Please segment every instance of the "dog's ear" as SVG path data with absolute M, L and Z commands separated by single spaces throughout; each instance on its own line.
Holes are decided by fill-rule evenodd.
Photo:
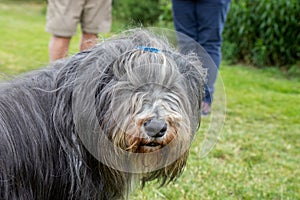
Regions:
M 95 100 L 97 117 L 100 123 L 102 122 L 106 112 L 107 112 L 108 106 L 111 102 L 111 89 L 115 81 L 116 81 L 115 78 L 113 70 L 114 61 L 111 63 L 106 67 L 105 68 L 101 75 L 101 76 L 98 77 L 98 82 L 95 96 Z
M 55 82 L 56 92 L 56 101 L 60 103 L 54 104 L 56 105 L 53 109 L 53 115 L 54 123 L 56 123 L 57 131 L 63 132 L 65 128 L 68 128 L 70 131 L 73 127 L 65 127 L 64 123 L 72 126 L 73 120 L 74 99 L 76 99 L 78 104 L 88 106 L 84 100 L 91 97 L 96 99 L 96 104 L 101 104 L 100 107 L 105 108 L 104 104 L 107 105 L 109 100 L 105 95 L 109 94 L 102 92 L 108 85 L 113 79 L 113 70 L 111 66 L 113 64 L 110 62 L 104 63 L 95 53 L 105 56 L 104 52 L 99 48 L 98 52 L 87 51 L 81 52 L 69 58 L 65 61 L 64 65 L 58 68 L 57 76 Z M 63 122 L 58 121 L 55 119 L 60 119 L 63 118 L 66 120 Z M 77 90 L 77 93 L 73 92 Z M 64 118 L 66 116 L 69 118 Z M 101 93 L 101 97 L 99 96 Z
M 196 106 L 197 110 L 200 110 L 202 98 L 203 98 L 204 92 L 205 78 L 203 73 L 201 69 L 199 69 L 199 66 L 194 66 L 190 64 L 185 65 L 186 69 L 184 73 L 182 73 L 185 78 L 187 86 L 187 90 L 190 98 L 191 98 L 192 102 L 195 102 L 197 107 Z
M 173 55 L 173 57 L 178 67 L 180 74 L 182 75 L 184 80 L 183 80 L 186 86 L 186 90 L 191 104 L 195 110 L 196 112 L 200 112 L 202 99 L 204 94 L 204 86 L 206 82 L 206 73 L 205 69 L 202 68 L 202 64 L 198 59 L 194 58 L 190 59 L 184 56 L 180 55 L 176 54 L 178 55 Z

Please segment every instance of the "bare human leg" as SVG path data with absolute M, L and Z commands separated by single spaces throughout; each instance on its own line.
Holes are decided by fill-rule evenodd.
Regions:
M 50 40 L 48 48 L 49 48 L 49 54 L 50 62 L 52 62 L 56 60 L 64 58 L 67 56 L 70 43 L 71 37 L 66 37 L 52 36 Z
M 94 46 L 98 43 L 98 35 L 96 34 L 87 33 L 83 32 L 82 35 L 82 36 L 80 44 L 80 51 L 82 51 L 90 48 Z

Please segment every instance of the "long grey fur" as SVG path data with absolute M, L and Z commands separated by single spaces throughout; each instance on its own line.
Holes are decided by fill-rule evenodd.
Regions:
M 195 54 L 181 55 L 165 41 L 148 31 L 139 29 L 125 32 L 119 36 L 106 40 L 93 48 L 52 64 L 45 68 L 24 74 L 12 80 L 1 83 L 0 88 L 0 199 L 45 199 L 122 199 L 126 198 L 131 187 L 131 182 L 134 181 L 133 174 L 114 169 L 97 160 L 86 148 L 79 136 L 74 123 L 73 108 L 72 109 L 74 87 L 79 82 L 86 82 L 94 87 L 96 94 L 92 94 L 89 98 L 95 98 L 98 122 L 103 131 L 98 133 L 112 140 L 114 134 L 119 134 L 111 131 L 116 122 L 110 114 L 118 115 L 118 108 L 112 108 L 113 98 L 124 98 L 113 90 L 118 84 L 118 89 L 132 93 L 142 84 L 149 82 L 162 85 L 171 90 L 170 97 L 164 97 L 168 105 L 175 99 L 181 102 L 172 107 L 180 114 L 186 118 L 189 123 L 189 137 L 192 138 L 200 124 L 200 108 L 205 74 L 200 62 Z M 147 181 L 158 179 L 162 185 L 172 180 L 180 175 L 186 162 L 188 152 L 164 168 L 138 176 L 142 185 Z M 138 70 L 134 70 L 136 66 L 147 66 L 152 64 L 163 66 L 159 68 L 153 68 L 146 74 Z M 162 51 L 163 56 L 152 52 L 144 52 L 136 47 L 145 46 L 154 47 Z M 132 106 L 133 101 L 124 101 L 123 106 Z M 82 80 L 82 73 L 90 75 L 87 80 Z M 120 117 L 118 123 L 122 124 L 125 117 Z M 121 82 L 128 82 L 124 86 L 120 86 Z M 169 63 L 165 67 L 161 64 L 165 62 Z M 142 104 L 138 109 L 145 109 Z M 124 148 L 118 140 L 120 148 Z M 158 93 L 154 98 L 160 98 Z M 145 87 L 140 92 L 145 92 Z

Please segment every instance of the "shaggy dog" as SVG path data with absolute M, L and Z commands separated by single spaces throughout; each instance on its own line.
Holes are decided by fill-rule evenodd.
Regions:
M 86 51 L 77 54 L 67 59 L 56 62 L 47 67 L 21 76 L 13 80 L 2 83 L 0 89 L 0 199 L 39 199 L 58 199 L 124 199 L 137 183 L 144 185 L 147 181 L 156 180 L 162 185 L 170 182 L 180 175 L 185 165 L 192 139 L 200 124 L 200 110 L 203 88 L 204 71 L 200 62 L 195 54 L 182 55 L 163 39 L 148 31 L 140 29 L 128 31 L 114 38 L 109 39 Z

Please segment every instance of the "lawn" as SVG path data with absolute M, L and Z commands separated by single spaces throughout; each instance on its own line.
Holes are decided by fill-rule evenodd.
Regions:
M 217 143 L 212 151 L 205 158 L 200 157 L 201 147 L 203 136 L 207 131 L 211 122 L 211 117 L 204 118 L 200 129 L 193 143 L 187 166 L 181 177 L 173 183 L 161 188 L 155 183 L 147 184 L 143 190 L 138 188 L 129 198 L 134 200 L 167 199 L 171 200 L 228 199 L 292 199 L 300 199 L 300 83 L 299 78 L 289 79 L 281 72 L 275 68 L 257 69 L 250 66 L 236 65 L 229 65 L 224 62 L 221 68 L 219 82 L 224 83 L 226 99 L 226 119 Z M 50 35 L 44 31 L 45 16 L 44 15 L 45 5 L 28 3 L 12 3 L 0 1 L 0 73 L 15 75 L 47 65 L 48 61 L 48 55 L 47 48 Z M 77 51 L 79 37 L 77 36 L 73 39 L 70 54 L 76 53 Z M 111 35 L 120 30 L 121 24 L 115 20 Z M 217 92 L 221 92 L 221 86 Z

